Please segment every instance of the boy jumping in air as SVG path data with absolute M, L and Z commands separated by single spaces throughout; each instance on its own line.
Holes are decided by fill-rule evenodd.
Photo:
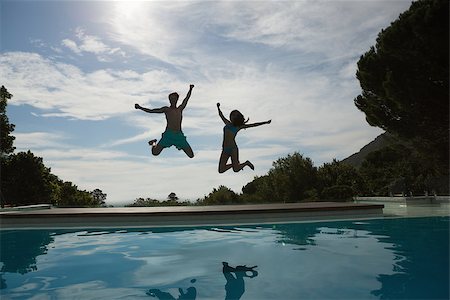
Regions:
M 188 92 L 185 98 L 182 102 L 180 106 L 176 106 L 179 97 L 178 93 L 173 93 L 169 94 L 170 107 L 165 106 L 160 108 L 151 109 L 142 107 L 138 104 L 135 104 L 135 109 L 139 109 L 149 113 L 164 113 L 167 121 L 166 129 L 158 143 L 156 143 L 156 139 L 151 140 L 148 142 L 152 149 L 152 154 L 156 156 L 160 154 L 163 149 L 170 147 L 173 145 L 179 150 L 183 150 L 189 158 L 193 158 L 194 154 L 192 149 L 187 141 L 185 136 L 182 131 L 181 127 L 182 119 L 182 113 L 187 104 L 194 86 L 191 84 Z

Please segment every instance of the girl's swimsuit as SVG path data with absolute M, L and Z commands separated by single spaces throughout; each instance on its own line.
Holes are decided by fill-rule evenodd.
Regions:
M 225 130 L 227 130 L 231 131 L 234 135 L 236 135 L 240 128 L 237 127 L 231 124 L 226 124 L 223 129 L 225 133 Z M 229 146 L 227 147 L 223 146 L 223 152 L 229 155 L 231 155 L 233 150 L 238 148 L 236 147 L 238 146 Z
M 234 133 L 235 134 L 237 134 L 238 130 L 239 132 L 239 127 L 237 127 L 231 124 L 228 124 L 224 126 L 224 132 L 227 129 Z

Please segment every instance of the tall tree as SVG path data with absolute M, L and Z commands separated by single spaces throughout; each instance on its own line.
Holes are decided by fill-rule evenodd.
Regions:
M 420 152 L 430 160 L 434 161 L 436 168 L 448 172 L 449 141 L 449 0 L 425 0 L 412 3 L 409 9 L 403 13 L 387 28 L 379 33 L 375 47 L 371 47 L 359 60 L 357 74 L 363 92 L 354 100 L 356 107 L 366 114 L 366 120 L 370 125 L 379 127 L 397 136 L 402 139 L 411 141 Z
M 51 203 L 52 195 L 52 187 L 50 181 L 50 169 L 43 164 L 42 158 L 34 156 L 34 154 L 29 151 L 27 152 L 20 152 L 10 156 L 2 171 L 2 182 L 3 180 L 2 190 L 7 204 L 18 205 L 25 205 L 41 203 Z
M 12 153 L 14 151 L 13 142 L 15 137 L 10 134 L 14 130 L 15 124 L 10 124 L 6 112 L 7 101 L 11 99 L 13 95 L 8 92 L 6 88 L 2 85 L 0 89 L 0 142 L 1 156 Z

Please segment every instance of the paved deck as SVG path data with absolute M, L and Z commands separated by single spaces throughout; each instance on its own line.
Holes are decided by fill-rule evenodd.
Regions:
M 2 229 L 15 228 L 59 228 L 82 227 L 145 227 L 211 225 L 258 224 L 271 222 L 276 223 L 320 219 L 364 218 L 382 216 L 384 205 L 380 204 L 369 204 L 341 202 L 313 202 L 309 203 L 298 203 L 276 204 L 246 205 L 194 206 L 105 208 L 53 208 L 49 209 L 0 211 L 0 225 Z

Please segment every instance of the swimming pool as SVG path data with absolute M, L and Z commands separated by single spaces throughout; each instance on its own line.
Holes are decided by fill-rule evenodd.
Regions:
M 369 220 L 296 223 L 252 226 L 138 229 L 0 230 L 1 246 L 0 258 L 1 276 L 1 299 L 250 299 L 391 299 L 396 298 L 449 299 L 449 217 L 435 217 L 378 219 Z

